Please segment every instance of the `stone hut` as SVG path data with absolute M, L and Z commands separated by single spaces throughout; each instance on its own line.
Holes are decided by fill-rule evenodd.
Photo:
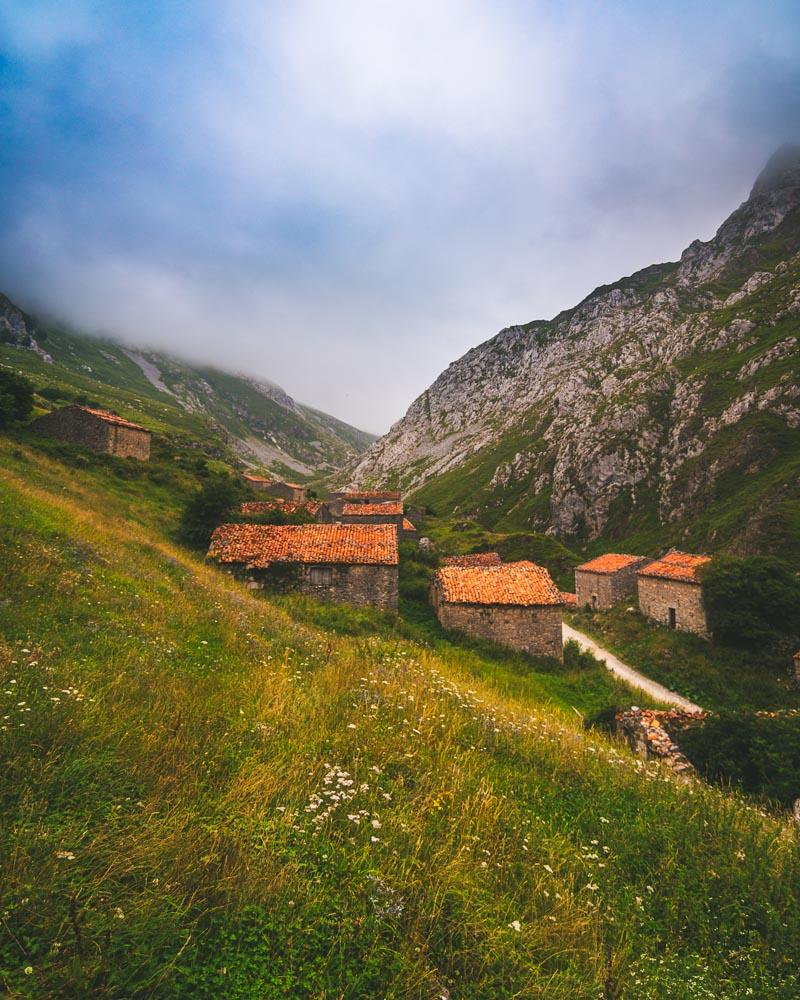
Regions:
M 125 419 L 109 411 L 74 404 L 53 411 L 35 420 L 30 427 L 38 434 L 54 437 L 89 448 L 97 452 L 146 461 L 150 459 L 151 432 L 142 426 Z
M 502 565 L 502 560 L 500 556 L 497 552 L 480 552 L 463 555 L 447 556 L 442 558 L 441 563 L 442 566 L 471 567 L 494 566 Z
M 637 582 L 637 573 L 649 560 L 645 557 L 613 553 L 607 553 L 577 567 L 575 573 L 577 605 L 599 610 L 608 609 L 626 596 L 635 593 Z
M 207 554 L 234 575 L 246 581 L 250 589 L 261 589 L 268 584 L 278 590 L 301 593 L 319 600 L 363 606 L 373 605 L 385 610 L 397 610 L 399 561 L 396 529 L 391 525 L 346 525 L 338 524 L 282 525 L 223 524 L 214 531 Z
M 304 487 L 298 484 L 271 479 L 258 475 L 245 473 L 243 477 L 248 484 L 257 491 L 279 499 L 290 501 L 303 501 L 307 495 Z
M 710 557 L 684 553 L 673 549 L 660 559 L 650 563 L 638 571 L 638 586 L 639 604 L 642 614 L 656 622 L 677 630 L 693 632 L 707 639 L 711 638 L 708 627 L 698 570 L 710 561 Z
M 391 524 L 396 526 L 401 531 L 404 518 L 404 511 L 402 502 L 360 503 L 353 503 L 345 502 L 337 519 L 344 524 Z
M 445 565 L 438 570 L 431 586 L 431 602 L 443 628 L 462 632 L 531 654 L 563 658 L 561 594 L 546 569 L 529 561 L 494 565 Z
M 259 492 L 266 492 L 268 487 L 272 484 L 272 480 L 265 477 L 253 474 L 244 473 L 243 478 L 247 484 L 251 486 L 255 490 Z

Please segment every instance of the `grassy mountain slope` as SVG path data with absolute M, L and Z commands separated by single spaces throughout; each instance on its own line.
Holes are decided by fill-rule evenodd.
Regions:
M 694 242 L 678 262 L 656 265 L 594 291 L 576 307 L 548 320 L 509 328 L 452 364 L 394 427 L 363 456 L 353 474 L 354 483 L 397 484 L 444 517 L 453 511 L 494 531 L 551 531 L 572 545 L 627 545 L 649 551 L 675 544 L 712 550 L 773 551 L 800 558 L 800 148 L 792 147 L 776 155 L 755 184 L 750 196 L 706 243 Z
M 153 429 L 192 439 L 204 438 L 232 460 L 271 470 L 290 477 L 316 478 L 354 460 L 357 454 L 369 445 L 374 437 L 327 415 L 296 403 L 279 387 L 220 370 L 191 364 L 157 352 L 127 349 L 111 341 L 88 337 L 31 319 L 6 298 L 0 296 L 0 362 L 28 374 L 39 388 L 67 390 L 66 398 L 73 394 L 111 407 Z
M 717 790 L 684 786 L 595 733 L 584 734 L 576 714 L 480 665 L 473 655 L 387 627 L 359 636 L 357 612 L 338 611 L 338 627 L 327 616 L 248 592 L 167 538 L 193 473 L 160 459 L 152 470 L 111 458 L 85 468 L 76 449 L 51 450 L 20 435 L 0 438 L 0 668 L 2 785 L 0 979 L 8 996 L 221 997 L 590 998 L 795 998 L 800 950 L 800 850 L 796 830 Z

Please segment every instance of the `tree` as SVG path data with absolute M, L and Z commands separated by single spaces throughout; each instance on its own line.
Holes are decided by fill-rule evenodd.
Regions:
M 179 534 L 182 541 L 196 548 L 207 548 L 214 529 L 220 524 L 232 519 L 244 492 L 242 485 L 228 474 L 212 474 L 198 491 L 189 498 L 180 521 Z
M 25 377 L 9 370 L 0 369 L 0 427 L 8 427 L 15 421 L 24 420 L 30 413 L 33 407 L 33 395 L 34 391 L 32 383 Z
M 710 628 L 715 638 L 736 645 L 745 646 L 774 645 L 781 640 L 786 641 L 800 638 L 800 579 L 789 564 L 773 556 L 734 557 L 730 556 L 717 556 L 707 566 L 701 576 L 704 603 Z

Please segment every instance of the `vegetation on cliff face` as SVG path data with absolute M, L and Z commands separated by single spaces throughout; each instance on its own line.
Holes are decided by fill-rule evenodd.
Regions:
M 669 545 L 746 553 L 765 551 L 800 559 L 800 149 L 791 147 L 776 155 L 757 181 L 750 196 L 707 243 L 693 242 L 678 263 L 658 265 L 596 290 L 579 305 L 549 321 L 511 327 L 468 353 L 444 372 L 385 437 L 375 443 L 354 469 L 353 483 L 399 483 L 418 502 L 497 531 L 549 531 L 574 544 L 625 544 L 649 551 Z
M 0 438 L 0 765 L 2 769 L 0 981 L 9 997 L 435 997 L 648 998 L 792 999 L 800 987 L 800 846 L 792 826 L 712 787 L 686 787 L 583 726 L 541 663 L 530 677 L 477 648 L 450 646 L 415 623 L 388 618 L 360 629 L 359 613 L 255 596 L 169 539 L 187 495 L 202 479 L 194 462 L 158 449 L 152 467 L 15 435 Z

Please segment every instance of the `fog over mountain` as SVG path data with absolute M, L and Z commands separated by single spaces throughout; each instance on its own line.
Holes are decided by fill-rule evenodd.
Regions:
M 511 322 L 556 315 L 596 287 L 654 261 L 672 259 L 695 237 L 709 238 L 775 147 L 800 135 L 800 12 L 794 3 L 716 2 L 700 5 L 563 4 L 442 0 L 438 3 L 304 0 L 291 5 L 235 0 L 228 4 L 11 3 L 0 10 L 3 135 L 0 286 L 21 304 L 81 326 L 275 380 L 295 397 L 375 432 L 384 430 L 449 362 Z

